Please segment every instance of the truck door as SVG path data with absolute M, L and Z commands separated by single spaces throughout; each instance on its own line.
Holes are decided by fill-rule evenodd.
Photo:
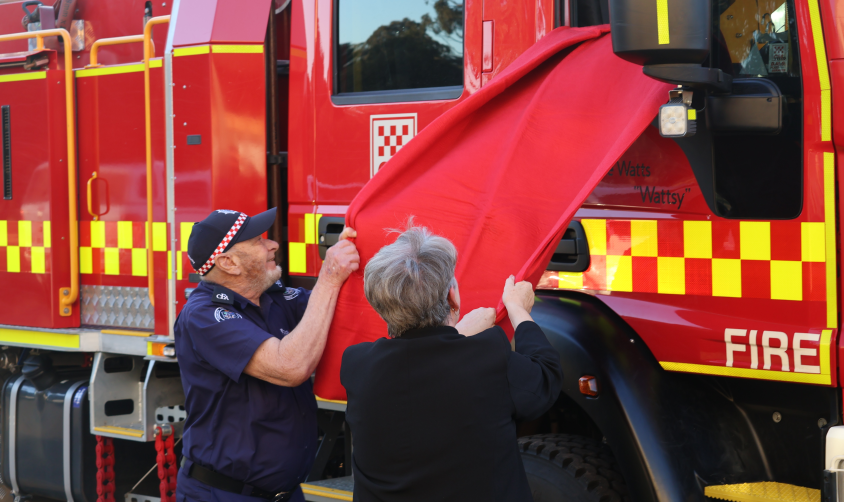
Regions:
M 388 0 L 294 0 L 290 62 L 290 102 L 289 165 L 290 172 L 289 269 L 293 281 L 317 274 L 321 261 L 318 243 L 318 223 L 323 216 L 338 218 L 328 230 L 337 233 L 347 206 L 363 185 L 408 141 L 432 120 L 480 87 L 481 59 L 482 4 L 476 0 L 410 0 L 399 2 Z
M 61 70 L 24 71 L 22 61 L 10 64 L 16 71 L 0 74 L 0 160 L 2 167 L 2 198 L 0 202 L 0 281 L 7 297 L 3 317 L 4 324 L 50 328 L 79 326 L 79 312 L 77 308 L 59 306 L 60 287 L 69 291 L 71 272 L 70 234 L 68 184 L 68 157 L 67 129 L 73 126 L 73 118 L 67 115 L 65 93 L 66 73 Z M 55 53 L 45 51 L 51 59 L 55 68 Z

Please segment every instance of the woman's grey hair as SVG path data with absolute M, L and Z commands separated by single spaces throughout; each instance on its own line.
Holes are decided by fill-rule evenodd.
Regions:
M 448 239 L 432 234 L 427 228 L 413 226 L 411 217 L 405 231 L 401 232 L 395 242 L 380 249 L 366 265 L 364 275 L 364 290 L 366 298 L 375 310 L 387 323 L 390 337 L 397 338 L 410 329 L 444 325 L 451 310 L 448 300 L 449 289 L 455 284 L 454 275 L 458 251 Z

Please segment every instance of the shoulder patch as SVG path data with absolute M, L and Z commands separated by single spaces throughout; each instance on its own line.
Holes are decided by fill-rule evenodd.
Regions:
M 285 299 L 289 301 L 294 299 L 298 297 L 300 293 L 299 289 L 289 288 L 289 287 L 285 289 L 283 296 Z
M 212 302 L 218 303 L 233 304 L 234 302 L 233 294 L 227 289 L 220 286 L 215 286 L 212 295 Z
M 217 322 L 221 322 L 226 320 L 235 319 L 240 319 L 243 317 L 238 313 L 229 311 L 221 307 L 217 307 L 214 313 L 214 316 Z

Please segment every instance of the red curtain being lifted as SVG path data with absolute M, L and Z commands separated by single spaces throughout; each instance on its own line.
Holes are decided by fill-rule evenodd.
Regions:
M 367 303 L 363 293 L 363 266 L 380 248 L 396 239 L 384 229 L 401 228 L 412 214 L 416 223 L 452 240 L 459 252 L 456 274 L 461 294 L 461 312 L 465 314 L 478 307 L 498 307 L 498 322 L 507 322 L 500 298 L 506 277 L 512 274 L 536 284 L 571 218 L 599 181 L 656 116 L 659 105 L 667 102 L 669 86 L 644 76 L 641 68 L 614 56 L 607 26 L 582 28 L 560 28 L 547 35 L 480 90 L 432 122 L 396 154 L 361 191 L 349 207 L 345 223 L 358 231 L 356 243 L 361 256 L 361 270 L 351 276 L 341 291 L 324 355 L 316 374 L 315 393 L 323 399 L 346 400 L 346 394 L 338 378 L 343 351 L 350 345 L 387 336 L 386 324 Z

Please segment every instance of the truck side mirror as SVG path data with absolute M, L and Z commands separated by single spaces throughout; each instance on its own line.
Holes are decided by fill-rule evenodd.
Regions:
M 712 13 L 711 0 L 609 0 L 611 32 L 614 53 L 623 59 L 642 66 L 645 74 L 655 79 L 687 87 L 699 87 L 715 89 L 721 91 L 729 91 L 732 78 L 718 69 L 701 67 L 710 52 L 712 27 L 711 19 Z

